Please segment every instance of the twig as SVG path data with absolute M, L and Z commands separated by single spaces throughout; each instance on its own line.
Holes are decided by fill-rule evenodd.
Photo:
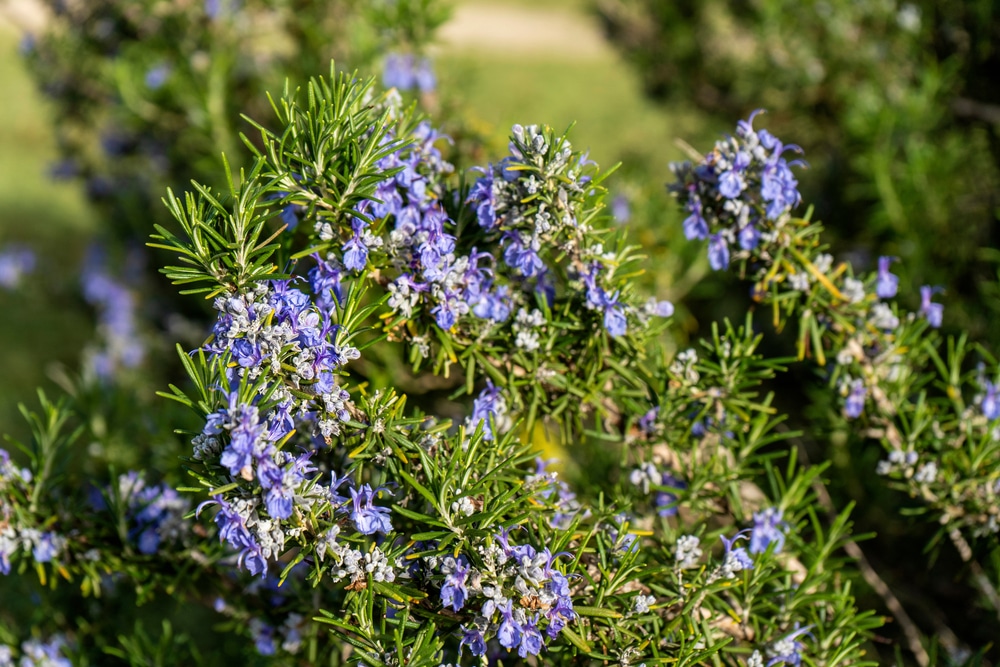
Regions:
M 845 542 L 844 548 L 848 555 L 857 561 L 860 572 L 867 583 L 883 600 L 886 606 L 902 630 L 908 647 L 921 667 L 928 667 L 931 663 L 930 657 L 920 641 L 921 634 L 917 626 L 888 585 L 879 575 L 870 563 L 859 545 L 854 540 Z M 822 507 L 833 517 L 836 513 L 833 502 L 825 485 L 817 476 L 813 483 L 813 488 Z M 795 438 L 802 460 L 808 465 L 808 458 L 804 445 L 799 439 Z
M 886 583 L 878 574 L 868 560 L 859 545 L 854 540 L 844 543 L 844 549 L 849 555 L 856 560 L 862 575 L 871 588 L 881 597 L 889 610 L 902 629 L 909 649 L 914 655 L 921 667 L 929 667 L 930 659 L 920 640 L 920 632 L 913 620 L 909 617 L 902 604 Z M 833 503 L 824 484 L 818 478 L 813 482 L 813 487 L 821 504 L 831 515 L 835 513 Z
M 948 534 L 951 540 L 958 551 L 963 561 L 969 566 L 972 573 L 973 579 L 983 595 L 988 599 L 999 619 L 1000 619 L 1000 595 L 989 579 L 979 562 L 974 559 L 971 547 L 962 535 L 958 527 L 952 527 Z

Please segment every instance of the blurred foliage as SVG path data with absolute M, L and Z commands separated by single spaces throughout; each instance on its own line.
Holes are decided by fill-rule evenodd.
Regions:
M 986 294 L 980 285 L 994 273 L 980 249 L 997 246 L 996 218 L 1000 185 L 1000 91 L 994 83 L 999 63 L 1000 8 L 991 0 L 960 3 L 930 0 L 898 4 L 892 0 L 735 1 L 731 0 L 598 0 L 596 7 L 608 35 L 640 72 L 649 95 L 663 101 L 686 100 L 709 113 L 741 118 L 756 107 L 769 110 L 768 125 L 782 136 L 795 137 L 812 169 L 802 175 L 804 198 L 815 203 L 818 216 L 831 221 L 833 248 L 863 266 L 872 266 L 876 254 L 896 255 L 903 260 L 903 279 L 910 282 L 948 285 L 949 322 L 981 339 L 1000 342 L 1000 318 L 979 306 Z
M 22 48 L 33 77 L 47 98 L 62 159 L 51 168 L 52 176 L 83 181 L 89 201 L 96 206 L 106 243 L 118 248 L 144 244 L 155 223 L 170 224 L 170 218 L 160 201 L 167 187 L 184 190 L 192 180 L 218 186 L 223 153 L 236 160 L 244 154 L 240 133 L 249 129 L 240 116 L 270 117 L 267 93 L 279 94 L 287 80 L 300 82 L 325 71 L 333 58 L 340 68 L 369 70 L 379 67 L 386 52 L 420 52 L 449 12 L 438 0 L 371 1 L 231 0 L 180 1 L 144 0 L 139 2 L 50 0 L 44 31 L 25 37 Z M 160 288 L 159 298 L 175 299 Z M 424 102 L 433 106 L 433 92 Z

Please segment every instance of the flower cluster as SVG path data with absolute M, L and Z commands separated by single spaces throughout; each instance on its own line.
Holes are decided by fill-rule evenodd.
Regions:
M 127 518 L 129 526 L 129 536 L 137 545 L 140 552 L 149 555 L 157 553 L 163 543 L 177 542 L 183 538 L 190 528 L 184 518 L 190 508 L 190 502 L 178 494 L 176 490 L 164 484 L 147 485 L 142 475 L 136 472 L 130 472 L 118 477 L 118 493 L 127 508 Z
M 753 514 L 754 524 L 750 534 L 748 551 L 752 554 L 764 553 L 770 545 L 774 543 L 774 553 L 780 553 L 784 547 L 786 537 L 786 533 L 789 529 L 789 525 L 783 518 L 783 512 L 780 508 L 768 507 Z
M 696 165 L 685 163 L 671 165 L 678 179 L 669 188 L 689 214 L 683 225 L 688 239 L 709 239 L 709 261 L 714 269 L 725 269 L 733 258 L 748 260 L 755 283 L 752 293 L 757 300 L 768 298 L 788 304 L 812 304 L 822 298 L 825 311 L 817 319 L 826 324 L 815 324 L 817 336 L 851 330 L 857 332 L 853 340 L 847 340 L 837 360 L 844 369 L 837 373 L 837 384 L 844 401 L 844 415 L 851 420 L 860 417 L 874 387 L 884 380 L 885 371 L 871 368 L 872 359 L 886 358 L 900 327 L 913 319 L 887 301 L 897 296 L 900 278 L 890 271 L 896 257 L 880 256 L 876 271 L 864 279 L 855 278 L 845 264 L 835 268 L 833 257 L 817 248 L 814 238 L 815 230 L 803 221 L 792 222 L 791 212 L 801 200 L 790 168 L 797 163 L 788 163 L 782 155 L 798 147 L 786 145 L 765 129 L 753 130 L 754 111 L 748 120 L 738 122 L 735 136 L 716 143 L 715 149 Z M 919 314 L 933 329 L 942 325 L 943 306 L 931 300 L 937 288 L 922 286 Z M 846 372 L 852 364 L 857 372 L 853 377 Z M 731 253 L 733 244 L 739 245 L 739 252 Z M 803 339 L 799 349 L 804 351 L 806 343 Z
M 499 242 L 503 254 L 497 257 L 517 294 L 539 293 L 551 302 L 555 295 L 557 266 L 547 263 L 542 248 L 558 248 L 567 258 L 569 272 L 581 283 L 586 308 L 597 312 L 606 331 L 615 338 L 627 333 L 629 316 L 644 323 L 650 314 L 665 317 L 673 313 L 670 302 L 654 302 L 649 314 L 621 300 L 619 291 L 607 289 L 602 282 L 610 276 L 606 266 L 613 258 L 593 236 L 591 224 L 580 209 L 595 175 L 587 155 L 574 153 L 566 138 L 557 138 L 536 125 L 512 127 L 510 155 L 498 163 L 489 165 L 471 188 L 466 202 L 475 212 L 480 227 Z
M 735 577 L 736 573 L 744 570 L 753 569 L 754 564 L 745 547 L 735 546 L 740 539 L 747 539 L 747 531 L 740 531 L 730 539 L 721 534 L 720 538 L 724 546 L 722 563 L 709 575 L 709 581 L 714 581 L 718 579 L 731 579 Z
M 471 432 L 482 425 L 484 440 L 491 440 L 510 429 L 511 421 L 508 415 L 507 403 L 500 388 L 496 386 L 488 379 L 487 384 L 474 401 L 472 413 L 467 419 L 466 426 Z M 493 433 L 495 428 L 498 433 Z
M 308 622 L 303 615 L 294 611 L 287 611 L 288 603 L 293 600 L 302 582 L 304 566 L 293 567 L 285 582 L 275 573 L 253 580 L 243 587 L 239 595 L 226 597 L 216 597 L 212 608 L 218 613 L 244 622 L 249 617 L 246 627 L 257 653 L 266 656 L 274 656 L 280 651 L 294 656 L 302 649 Z
M 36 563 L 48 563 L 58 558 L 64 552 L 67 542 L 66 538 L 58 533 L 50 530 L 42 530 L 32 525 L 19 525 L 14 514 L 14 504 L 18 497 L 29 497 L 32 490 L 33 475 L 29 469 L 16 467 L 6 450 L 0 449 L 0 574 L 9 575 L 11 571 L 11 558 L 20 550 L 30 554 Z
M 136 295 L 124 282 L 115 278 L 110 272 L 102 251 L 96 248 L 91 251 L 82 273 L 83 294 L 86 301 L 96 308 L 98 317 L 98 334 L 101 344 L 100 348 L 92 352 L 89 363 L 97 377 L 107 381 L 120 369 L 130 369 L 139 366 L 145 358 L 146 351 L 139 334 Z
M 53 635 L 48 640 L 36 639 L 30 639 L 23 642 L 20 647 L 20 658 L 15 662 L 15 653 L 13 647 L 0 644 L 0 667 L 72 667 L 72 661 L 66 657 L 65 650 L 68 646 L 66 639 L 61 635 Z
M 383 66 L 382 81 L 384 88 L 396 88 L 401 91 L 418 90 L 422 93 L 433 93 L 436 87 L 437 80 L 430 62 L 426 57 L 418 57 L 409 53 L 391 53 L 386 56 Z
M 300 534 L 301 528 L 282 526 L 297 506 L 306 511 L 320 503 L 328 516 L 344 511 L 344 502 L 330 489 L 317 485 L 318 475 L 312 460 L 314 449 L 342 433 L 344 424 L 351 419 L 352 402 L 347 392 L 337 384 L 335 373 L 360 353 L 353 347 L 336 343 L 343 329 L 334 323 L 335 316 L 327 284 L 313 280 L 314 296 L 293 287 L 290 281 L 267 281 L 244 293 L 215 300 L 219 314 L 208 349 L 212 357 L 232 360 L 226 371 L 230 390 L 220 391 L 224 406 L 207 416 L 203 431 L 193 440 L 195 458 L 220 465 L 235 480 L 249 483 L 234 496 L 213 498 L 220 508 L 216 517 L 221 537 L 241 553 L 240 563 L 256 574 L 266 573 L 266 562 L 282 553 L 288 537 Z M 372 491 L 366 487 L 353 491 L 356 517 L 369 516 Z M 295 451 L 285 444 L 297 433 L 304 434 L 306 446 Z M 371 520 L 358 520 L 359 530 L 367 534 Z
M 557 530 L 567 530 L 575 517 L 586 519 L 591 515 L 590 509 L 583 507 L 577 499 L 577 495 L 565 481 L 559 478 L 558 473 L 551 471 L 546 471 L 549 465 L 557 462 L 557 459 L 545 460 L 539 457 L 535 460 L 536 468 L 533 474 L 526 476 L 525 481 L 525 487 L 534 491 L 534 496 L 551 508 L 551 513 L 547 521 L 550 526 Z
M 554 554 L 547 548 L 540 551 L 528 544 L 518 545 L 511 544 L 509 531 L 503 529 L 495 538 L 495 543 L 480 549 L 481 566 L 474 566 L 465 555 L 424 558 L 428 567 L 443 576 L 440 592 L 441 604 L 457 613 L 474 605 L 478 610 L 462 628 L 461 645 L 477 656 L 486 654 L 488 640 L 493 639 L 507 652 L 516 650 L 521 658 L 539 655 L 548 641 L 557 638 L 565 625 L 576 617 L 567 576 L 555 567 L 559 554 Z
M 29 248 L 12 244 L 0 250 L 0 287 L 10 290 L 19 286 L 23 278 L 34 270 L 36 263 L 35 253 Z
M 766 130 L 753 130 L 753 121 L 759 110 L 752 113 L 747 121 L 742 121 L 737 125 L 736 135 L 717 142 L 714 149 L 700 164 L 680 163 L 672 165 L 678 181 L 670 187 L 689 214 L 683 225 L 687 239 L 709 240 L 708 254 L 711 267 L 716 270 L 725 269 L 730 263 L 732 245 L 736 245 L 747 255 L 756 250 L 762 238 L 771 238 L 787 221 L 787 214 L 802 200 L 791 168 L 798 162 L 788 163 L 783 156 L 788 151 L 801 151 L 797 146 L 784 144 Z
M 653 502 L 658 514 L 662 517 L 672 516 L 677 513 L 677 503 L 678 497 L 675 492 L 687 488 L 686 484 L 669 472 L 659 470 L 654 463 L 650 462 L 632 470 L 629 476 L 630 483 L 642 491 L 643 496 L 653 493 Z
M 375 219 L 392 219 L 392 226 L 385 244 L 390 263 L 398 274 L 389 285 L 389 306 L 400 315 L 411 319 L 417 310 L 430 313 L 439 328 L 449 332 L 462 317 L 471 313 L 484 318 L 497 317 L 503 308 L 484 311 L 480 304 L 490 293 L 493 271 L 486 261 L 491 257 L 472 248 L 466 255 L 458 250 L 454 221 L 450 219 L 443 205 L 440 178 L 454 170 L 434 144 L 442 137 L 425 121 L 414 132 L 415 143 L 382 159 L 377 166 L 386 172 L 400 171 L 381 183 L 374 193 L 378 200 L 365 207 Z

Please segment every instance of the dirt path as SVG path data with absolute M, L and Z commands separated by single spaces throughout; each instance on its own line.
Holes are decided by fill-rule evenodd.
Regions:
M 567 9 L 478 3 L 457 5 L 454 10 L 452 18 L 438 33 L 439 41 L 445 50 L 480 51 L 494 53 L 501 52 L 543 56 L 547 59 L 600 60 L 610 57 L 611 49 L 602 37 L 596 22 L 584 14 Z

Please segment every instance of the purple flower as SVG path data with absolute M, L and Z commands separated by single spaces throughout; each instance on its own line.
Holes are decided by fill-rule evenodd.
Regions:
M 412 54 L 403 54 L 393 53 L 386 56 L 383 68 L 382 83 L 385 88 L 397 88 L 402 91 L 410 90 L 415 87 L 414 60 Z
M 261 442 L 266 430 L 266 424 L 260 422 L 257 406 L 238 404 L 238 394 L 234 390 L 230 395 L 230 408 L 227 412 L 230 428 L 230 442 L 223 452 L 220 458 L 220 464 L 228 468 L 232 476 L 242 476 L 248 479 L 255 457 L 262 448 Z
M 801 150 L 796 146 L 782 146 L 780 142 L 776 141 L 774 152 L 761 173 L 761 198 L 767 203 L 766 212 L 768 220 L 777 220 L 784 213 L 797 205 L 800 201 L 801 197 L 797 189 L 797 181 L 794 177 L 787 162 L 779 156 L 786 150 Z
M 545 265 L 539 255 L 540 243 L 537 238 L 528 239 L 526 243 L 517 232 L 510 232 L 505 235 L 503 240 L 504 248 L 504 261 L 510 266 L 517 269 L 522 275 L 528 278 L 540 275 L 545 269 Z
M 867 393 L 867 389 L 864 384 L 863 380 L 858 379 L 853 383 L 845 404 L 845 415 L 850 419 L 854 419 L 860 416 L 863 411 Z
M 796 638 L 807 633 L 812 626 L 807 627 L 796 630 L 776 641 L 769 647 L 768 652 L 770 660 L 766 663 L 767 667 L 771 667 L 776 664 L 781 663 L 788 665 L 799 666 L 802 662 L 801 650 L 806 646 Z
M 156 554 L 163 539 L 178 539 L 185 528 L 183 517 L 189 509 L 189 503 L 173 489 L 164 484 L 147 486 L 141 475 L 135 471 L 119 476 L 118 487 L 127 507 L 127 520 L 129 524 L 129 537 L 137 543 L 140 552 L 147 555 Z
M 32 549 L 32 556 L 37 563 L 46 563 L 51 561 L 57 555 L 60 550 L 60 538 L 53 532 L 47 531 L 39 534 Z
M 443 606 L 458 611 L 464 606 L 468 593 L 466 586 L 466 580 L 471 570 L 467 560 L 464 556 L 459 556 L 458 560 L 450 559 L 446 561 L 450 566 L 453 561 L 453 567 L 446 577 L 440 593 Z
M 542 635 L 537 626 L 538 616 L 537 614 L 531 619 L 527 620 L 525 624 L 521 626 L 521 639 L 518 646 L 518 653 L 520 657 L 525 658 L 529 655 L 538 655 L 542 649 L 544 644 Z
M 509 292 L 508 286 L 500 286 L 491 292 L 484 292 L 481 296 L 479 301 L 472 310 L 475 315 L 483 319 L 487 319 L 497 322 L 503 322 L 510 318 L 512 301 Z
M 672 302 L 666 300 L 654 301 L 651 311 L 653 315 L 660 317 L 670 317 L 675 313 L 675 308 Z
M 621 224 L 625 224 L 630 220 L 631 214 L 630 206 L 628 198 L 623 194 L 618 194 L 613 199 L 611 205 L 611 213 L 616 223 Z
M 467 628 L 462 625 L 462 636 L 459 647 L 460 654 L 464 646 L 468 646 L 473 656 L 482 656 L 486 651 L 486 643 L 482 633 L 477 627 Z
M 788 528 L 788 524 L 782 520 L 783 513 L 781 509 L 771 507 L 753 514 L 754 524 L 751 533 L 749 544 L 749 553 L 754 554 L 765 552 L 771 543 L 775 544 L 774 553 L 781 553 L 785 542 L 785 532 Z
M 986 419 L 991 421 L 1000 417 L 1000 397 L 998 397 L 998 385 L 988 381 L 985 381 L 985 394 L 981 403 L 981 408 Z
M 16 288 L 24 276 L 34 270 L 36 259 L 35 253 L 30 249 L 19 246 L 12 245 L 0 252 L 0 287 L 8 289 Z
M 249 625 L 255 647 L 260 655 L 268 656 L 275 655 L 276 651 L 275 635 L 274 628 L 258 619 L 252 619 Z
M 373 491 L 370 485 L 366 484 L 359 490 L 351 487 L 350 492 L 352 497 L 353 509 L 351 513 L 351 519 L 360 533 L 367 535 L 379 532 L 385 534 L 393 530 L 389 519 L 390 509 L 373 505 L 373 500 L 376 494 L 386 489 L 380 488 Z
M 884 299 L 895 297 L 898 287 L 898 277 L 889 272 L 889 265 L 897 258 L 886 256 L 880 256 L 878 262 L 878 269 L 876 281 L 876 292 L 877 296 Z
M 727 199 L 737 199 L 745 186 L 742 177 L 734 170 L 730 170 L 720 174 L 718 184 L 720 194 Z
M 702 215 L 702 209 L 701 200 L 693 195 L 688 204 L 688 209 L 692 214 L 684 220 L 683 227 L 685 235 L 688 240 L 702 240 L 708 237 L 709 233 L 709 229 L 707 224 Z
M 754 132 L 753 127 L 754 118 L 761 113 L 766 113 L 766 110 L 759 108 L 751 112 L 747 120 L 739 120 L 737 123 L 737 136 L 743 139 L 747 139 Z M 766 132 L 765 130 L 760 130 L 761 133 Z
M 753 569 L 753 562 L 744 547 L 733 547 L 738 540 L 746 538 L 745 530 L 737 533 L 732 539 L 728 539 L 723 535 L 720 536 L 725 548 L 722 568 L 726 577 L 731 577 L 736 572 L 748 569 Z
M 442 299 L 431 311 L 435 318 L 436 323 L 443 331 L 448 331 L 456 324 L 458 317 L 464 313 L 468 312 L 468 304 L 462 299 L 460 294 L 449 290 L 442 291 Z
M 934 293 L 940 291 L 940 288 L 934 288 L 925 285 L 920 288 L 921 294 L 921 312 L 926 318 L 931 327 L 938 328 L 942 325 L 943 311 L 943 305 L 938 303 L 933 303 L 931 300 Z
M 498 425 L 500 419 L 506 411 L 506 404 L 499 388 L 493 385 L 491 381 L 487 379 L 487 386 L 480 393 L 474 401 L 472 414 L 469 419 L 470 428 L 475 429 L 482 423 L 484 440 L 493 440 L 495 436 L 492 429 L 491 420 Z
M 728 267 L 730 259 L 728 244 L 723 238 L 721 234 L 715 234 L 710 236 L 708 251 L 709 261 L 710 265 L 713 270 L 722 270 Z
M 637 427 L 647 435 L 653 435 L 656 430 L 660 407 L 658 406 L 654 406 L 641 417 L 637 422 Z
M 508 599 L 504 606 L 500 608 L 502 620 L 496 632 L 497 639 L 500 645 L 510 650 L 519 645 L 521 641 L 521 626 L 517 623 L 513 617 L 512 602 Z
M 654 505 L 658 508 L 658 514 L 662 517 L 673 516 L 677 514 L 678 508 L 676 503 L 678 499 L 677 495 L 669 491 L 657 491 L 654 495 Z M 686 483 L 667 472 L 662 473 L 661 482 L 662 486 L 677 489 L 687 489 Z
M 604 324 L 605 328 L 612 337 L 619 337 L 624 335 L 627 331 L 627 322 L 624 310 L 617 300 L 612 299 L 605 311 L 604 318 Z
M 742 250 L 752 251 L 759 245 L 760 239 L 760 232 L 756 225 L 751 222 L 738 231 L 737 238 L 738 242 Z
M 473 185 L 465 202 L 472 204 L 475 208 L 479 225 L 485 229 L 493 229 L 497 224 L 495 205 L 495 200 L 493 192 L 494 172 L 492 163 L 486 169 L 478 168 L 483 174 Z
M 397 88 L 401 91 L 407 91 L 416 88 L 425 93 L 433 92 L 436 87 L 436 79 L 429 60 L 425 58 L 417 58 L 412 54 L 397 54 L 388 54 L 385 61 L 383 71 L 383 85 L 387 88 Z
M 135 314 L 137 308 L 135 298 L 125 282 L 113 278 L 107 269 L 102 250 L 96 246 L 90 250 L 81 276 L 84 298 L 96 307 L 98 313 L 99 331 L 104 339 L 105 347 L 92 361 L 95 372 L 103 379 L 108 379 L 116 367 L 134 368 L 142 362 L 145 351 L 139 340 Z
M 196 517 L 206 505 L 219 504 L 219 510 L 214 518 L 219 529 L 220 541 L 224 540 L 234 549 L 240 552 L 237 565 L 246 569 L 253 575 L 261 574 L 266 577 L 267 569 L 267 561 L 260 547 L 246 525 L 246 519 L 241 513 L 241 508 L 228 502 L 220 495 L 214 495 L 211 500 L 203 502 L 196 510 Z
M 165 64 L 160 64 L 148 70 L 145 76 L 145 85 L 151 90 L 157 90 L 165 84 L 171 72 L 170 67 Z
M 66 644 L 65 639 L 60 635 L 55 635 L 46 642 L 39 639 L 29 639 L 21 644 L 21 658 L 18 664 L 22 667 L 45 665 L 47 667 L 72 667 L 71 661 L 65 657 L 61 653 Z M 8 665 L 14 665 L 13 661 L 2 663 Z M 0 657 L 4 657 L 1 652 Z
M 368 252 L 368 248 L 362 240 L 362 234 L 367 224 L 360 220 L 355 219 L 352 225 L 354 232 L 352 238 L 345 243 L 342 248 L 343 254 L 343 264 L 348 270 L 359 271 L 363 270 L 367 262 Z
M 436 87 L 436 77 L 430 62 L 427 58 L 421 58 L 416 61 L 413 74 L 416 86 L 422 93 L 430 93 L 434 91 Z

